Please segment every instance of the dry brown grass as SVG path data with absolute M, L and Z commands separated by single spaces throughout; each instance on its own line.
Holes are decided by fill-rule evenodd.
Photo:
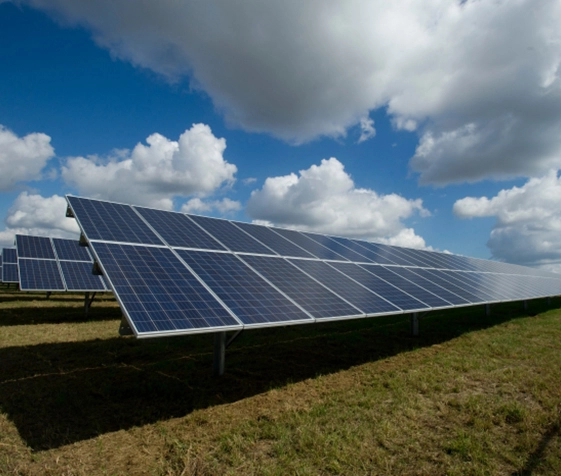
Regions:
M 98 474 L 205 475 L 228 474 L 258 475 L 375 474 L 561 474 L 561 311 L 546 311 L 544 302 L 532 303 L 533 317 L 522 314 L 520 305 L 500 305 L 488 319 L 479 307 L 431 315 L 423 320 L 420 338 L 409 337 L 406 316 L 247 332 L 227 351 L 227 374 L 221 379 L 212 378 L 212 337 L 200 336 L 141 341 L 116 336 L 120 313 L 112 301 L 94 302 L 89 318 L 83 316 L 81 296 L 50 299 L 47 303 L 41 296 L 12 296 L 4 291 L 0 298 L 0 474 Z

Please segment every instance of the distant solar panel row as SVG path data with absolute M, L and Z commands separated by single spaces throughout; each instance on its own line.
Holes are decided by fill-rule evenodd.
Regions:
M 80 246 L 77 240 L 72 240 L 24 235 L 16 235 L 16 251 L 18 259 L 20 289 L 24 291 L 62 291 L 95 292 L 107 291 L 108 289 L 102 276 L 96 276 L 92 274 L 93 260 L 87 248 Z
M 15 248 L 3 248 L 2 253 L 2 282 L 7 283 L 19 283 L 19 277 L 17 261 L 17 252 Z
M 148 336 L 260 327 L 421 311 L 504 301 L 528 299 L 561 294 L 560 276 L 538 270 L 441 253 L 401 248 L 349 239 L 164 211 L 68 196 L 69 210 L 76 219 L 136 336 Z

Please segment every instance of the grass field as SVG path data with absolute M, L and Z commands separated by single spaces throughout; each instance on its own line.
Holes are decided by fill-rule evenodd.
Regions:
M 54 294 L 48 301 L 43 294 L 18 293 L 0 284 L 0 474 L 107 475 L 147 474 L 154 475 L 375 475 L 467 475 L 560 475 L 561 467 L 561 299 L 534 301 L 526 312 L 520 303 L 496 305 L 488 318 L 482 306 L 430 313 L 422 318 L 420 337 L 411 337 L 407 315 L 243 332 L 227 351 L 225 376 L 212 377 L 212 335 L 145 340 L 117 336 L 121 312 L 109 294 L 96 298 L 86 318 L 81 295 Z

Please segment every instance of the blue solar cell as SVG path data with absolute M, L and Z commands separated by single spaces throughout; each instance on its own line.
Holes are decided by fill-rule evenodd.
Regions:
M 134 207 L 164 240 L 172 247 L 180 247 L 213 250 L 223 250 L 227 249 L 185 215 L 180 213 L 157 210 L 139 207 Z
M 169 248 L 91 242 L 91 246 L 104 271 L 105 276 L 110 283 L 138 336 L 164 333 L 168 331 L 182 333 L 243 327 L 195 277 L 173 253 Z
M 128 243 L 157 244 L 161 246 L 162 242 L 135 211 L 132 206 L 68 196 L 67 199 L 80 225 L 88 239 Z
M 507 298 L 507 296 L 494 286 L 493 283 L 486 279 L 485 278 L 483 273 L 472 273 L 457 271 L 440 271 L 452 282 L 461 286 L 474 294 L 483 298 L 488 302 L 501 301 Z
M 102 292 L 108 290 L 102 276 L 92 274 L 93 262 L 77 261 L 60 261 L 60 264 L 66 285 L 66 291 L 73 291 L 96 292 Z
M 417 299 L 369 272 L 363 267 L 353 263 L 333 263 L 332 265 L 340 271 L 369 289 L 382 296 L 396 306 L 405 311 L 423 310 L 430 307 Z M 368 268 L 372 267 L 380 265 L 369 265 Z
M 468 300 L 463 298 L 427 279 L 415 273 L 409 268 L 391 266 L 391 271 L 440 297 L 454 305 L 459 306 L 470 304 Z
M 189 265 L 236 315 L 245 325 L 289 323 L 296 321 L 305 321 L 310 322 L 314 320 L 258 275 L 236 256 L 228 253 L 218 253 L 194 251 L 176 250 L 183 260 Z
M 336 260 L 347 261 L 346 258 L 313 240 L 309 238 L 302 233 L 296 231 L 278 228 L 272 228 L 270 229 L 307 251 L 317 258 L 328 260 Z
M 50 259 L 54 260 L 55 256 L 50 238 L 46 237 L 23 235 L 16 235 L 16 242 L 18 257 L 21 258 L 37 258 Z
M 17 264 L 17 250 L 14 248 L 4 248 L 3 251 L 3 260 L 4 264 Z
M 312 260 L 291 259 L 289 261 L 340 296 L 368 315 L 379 314 L 388 314 L 396 312 L 400 312 L 400 309 L 381 297 L 377 294 L 341 273 L 336 269 L 325 262 Z
M 308 233 L 303 232 L 302 234 L 325 247 L 350 261 L 357 262 L 363 262 L 370 263 L 373 262 L 364 255 L 366 254 L 360 254 L 360 253 L 349 248 L 342 243 L 334 240 L 330 236 Z
M 56 251 L 58 260 L 83 261 L 91 262 L 93 261 L 87 247 L 80 245 L 78 240 L 74 240 L 56 238 L 52 238 Z
M 2 268 L 2 281 L 5 283 L 18 283 L 19 281 L 18 264 L 8 263 L 4 262 Z
M 236 252 L 244 252 L 269 255 L 277 255 L 271 250 L 230 222 L 225 220 L 216 219 L 193 215 L 188 216 L 230 250 Z
M 27 258 L 19 258 L 20 289 L 24 291 L 64 291 L 65 289 L 56 260 L 33 259 Z
M 422 268 L 411 268 L 411 271 L 429 280 L 455 294 L 465 299 L 474 304 L 484 302 L 486 300 L 465 289 L 453 283 L 439 270 L 430 270 Z
M 299 257 L 312 258 L 313 256 L 300 247 L 269 229 L 268 227 L 240 222 L 233 222 L 235 226 L 240 228 L 250 235 L 255 238 L 280 255 L 286 257 Z
M 309 313 L 317 318 L 329 318 L 359 316 L 363 315 L 360 311 L 346 302 L 305 274 L 286 260 L 281 258 L 254 256 L 248 255 L 241 258 Z
M 419 300 L 432 308 L 450 307 L 451 303 L 409 280 L 406 279 L 394 272 L 395 266 L 389 267 L 362 265 L 363 268 Z

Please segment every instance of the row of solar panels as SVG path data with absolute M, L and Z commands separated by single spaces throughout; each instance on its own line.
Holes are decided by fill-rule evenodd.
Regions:
M 102 276 L 92 275 L 93 259 L 88 249 L 79 245 L 78 240 L 73 240 L 25 235 L 16 235 L 16 248 L 4 248 L 2 254 L 2 281 L 6 283 L 19 283 L 21 291 L 65 291 L 96 292 L 107 291 L 108 288 Z
M 556 274 L 518 266 L 462 257 L 448 254 L 386 246 L 362 241 L 151 209 L 90 199 L 68 196 L 69 214 L 77 219 L 80 228 L 135 334 L 139 337 L 228 330 L 402 313 L 561 295 L 561 277 Z

